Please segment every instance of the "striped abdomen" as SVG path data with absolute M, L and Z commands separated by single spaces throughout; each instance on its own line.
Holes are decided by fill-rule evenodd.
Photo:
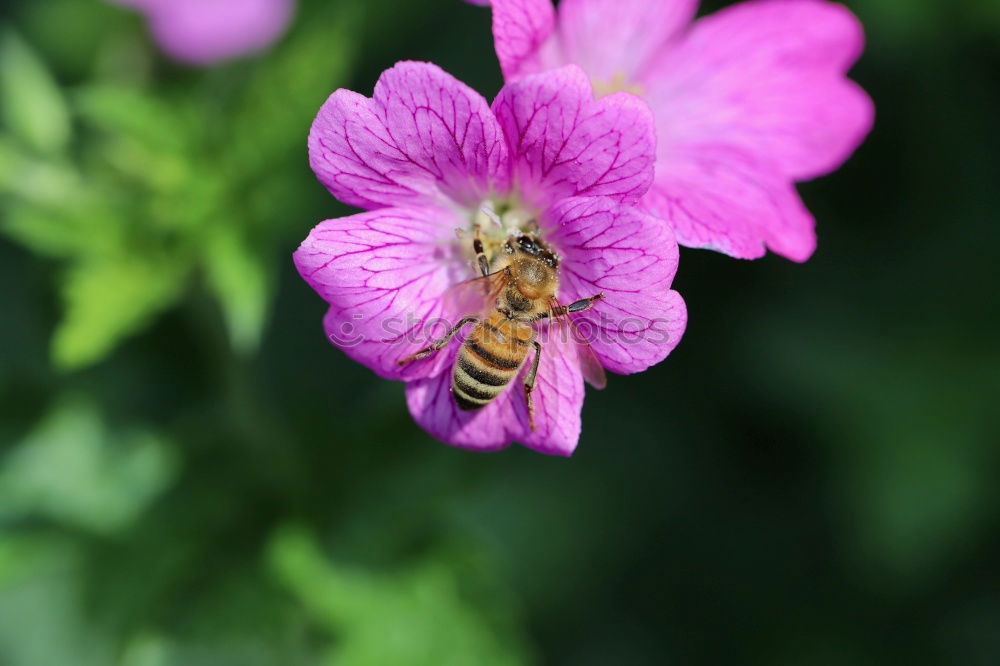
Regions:
M 526 359 L 533 336 L 532 327 L 507 319 L 499 313 L 495 313 L 473 328 L 461 347 L 453 373 L 452 390 L 456 403 L 461 409 L 468 410 L 481 408 L 497 397 L 517 374 Z

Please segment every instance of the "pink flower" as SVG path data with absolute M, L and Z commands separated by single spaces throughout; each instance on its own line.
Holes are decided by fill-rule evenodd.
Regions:
M 507 81 L 568 63 L 578 64 L 589 75 L 597 91 L 627 90 L 646 98 L 654 112 L 658 136 L 655 182 L 641 204 L 670 222 L 681 245 L 714 249 L 738 258 L 758 258 L 768 249 L 796 261 L 805 261 L 815 249 L 814 220 L 798 196 L 793 183 L 826 174 L 845 162 L 873 126 L 874 106 L 863 90 L 844 75 L 863 50 L 863 31 L 858 21 L 844 6 L 821 0 L 749 0 L 692 22 L 698 0 L 561 0 L 557 15 L 550 0 L 492 0 L 495 48 Z
M 294 10 L 294 0 L 113 0 L 120 4 L 135 8 L 146 16 L 152 36 L 163 51 L 179 61 L 199 65 L 206 65 L 256 52 L 266 48 L 283 34 L 287 28 Z
M 569 455 L 580 434 L 584 381 L 575 343 L 551 335 L 543 345 L 534 393 L 536 430 L 529 427 L 523 385 L 529 361 L 499 397 L 481 409 L 462 411 L 450 392 L 452 372 L 463 337 L 461 333 L 430 358 L 401 366 L 397 363 L 440 336 L 445 328 L 470 312 L 455 311 L 445 296 L 451 286 L 477 275 L 471 241 L 477 224 L 486 242 L 501 242 L 532 230 L 560 256 L 558 299 L 564 304 L 604 293 L 594 308 L 571 316 L 591 330 L 593 350 L 603 367 L 615 373 L 636 373 L 664 359 L 678 342 L 687 320 L 683 299 L 670 287 L 677 265 L 677 244 L 663 223 L 633 206 L 646 193 L 653 176 L 654 131 L 647 105 L 631 95 L 615 94 L 596 101 L 586 75 L 574 65 L 507 83 L 491 106 L 477 93 L 432 64 L 404 62 L 382 73 L 371 99 L 345 89 L 334 92 L 320 110 L 309 135 L 310 162 L 320 181 L 341 201 L 369 211 L 319 224 L 293 255 L 300 274 L 331 305 L 324 321 L 328 337 L 351 357 L 386 378 L 406 381 L 407 404 L 415 420 L 434 436 L 455 445 L 483 450 L 497 450 L 516 440 L 541 452 Z

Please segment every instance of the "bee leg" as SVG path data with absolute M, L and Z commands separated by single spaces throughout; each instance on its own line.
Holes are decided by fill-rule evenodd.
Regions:
M 604 298 L 604 294 L 600 293 L 594 296 L 576 301 L 568 305 L 560 305 L 552 308 L 551 316 L 554 317 L 562 316 L 568 313 L 582 312 L 591 308 L 595 302 Z
M 532 394 L 539 365 L 542 348 L 540 343 L 533 341 L 532 344 L 536 351 L 530 370 L 525 380 L 524 387 L 530 430 L 535 431 L 534 414 L 534 406 Z
M 472 316 L 468 316 L 463 318 L 449 331 L 441 338 L 435 341 L 431 344 L 419 350 L 415 353 L 402 359 L 397 362 L 400 367 L 410 362 L 428 357 L 445 346 L 451 339 L 462 327 L 471 322 L 478 322 L 479 318 Z
M 476 255 L 477 263 L 482 276 L 487 276 L 490 272 L 489 267 L 489 263 L 484 251 L 484 247 L 480 237 L 480 229 L 477 224 L 475 231 L 475 235 L 473 241 L 473 249 Z
M 591 297 L 580 300 L 570 304 L 567 307 L 567 312 L 580 312 L 592 308 L 595 302 L 604 298 L 603 292 Z

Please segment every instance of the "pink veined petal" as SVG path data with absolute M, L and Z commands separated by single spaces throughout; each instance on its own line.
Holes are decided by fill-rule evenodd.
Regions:
M 488 451 L 500 449 L 512 442 L 519 442 L 539 452 L 558 455 L 570 455 L 576 447 L 581 429 L 581 412 L 584 395 L 584 387 L 575 349 L 556 335 L 552 339 L 542 336 L 542 351 L 534 393 L 536 430 L 529 429 L 523 384 L 535 352 L 530 350 L 521 372 L 494 401 L 479 410 L 463 411 L 456 404 L 450 390 L 453 367 L 463 336 L 457 336 L 440 354 L 446 356 L 447 362 L 439 374 L 408 383 L 406 391 L 408 407 L 415 420 L 433 436 L 447 443 L 466 448 Z
M 726 143 L 774 163 L 780 171 L 796 180 L 809 179 L 831 171 L 847 159 L 871 130 L 875 110 L 865 91 L 844 76 L 863 49 L 864 36 L 860 23 L 846 7 L 823 0 L 752 0 L 731 6 L 696 22 L 687 36 L 667 48 L 648 71 L 642 82 L 657 118 L 660 160 L 672 161 L 674 146 L 693 143 Z
M 425 346 L 445 332 L 454 318 L 445 311 L 442 296 L 451 285 L 465 278 L 468 268 L 461 259 L 452 255 L 455 223 L 447 211 L 431 209 L 422 210 L 382 209 L 319 223 L 294 254 L 294 261 L 301 275 L 331 307 L 323 322 L 329 340 L 351 357 L 387 379 L 410 379 L 438 371 L 439 362 L 423 360 L 399 368 L 397 361 Z
M 617 93 L 595 101 L 589 81 L 581 68 L 571 65 L 506 84 L 494 102 L 493 108 L 505 134 L 508 143 L 515 187 L 528 204 L 543 209 L 555 201 L 572 196 L 607 196 L 622 202 L 635 202 L 646 192 L 653 178 L 655 135 L 651 112 L 641 99 L 626 93 Z
M 609 371 L 624 374 L 639 372 L 663 360 L 679 342 L 686 325 L 686 308 L 681 296 L 670 288 L 678 263 L 678 247 L 670 231 L 661 221 L 631 206 L 624 206 L 606 198 L 572 198 L 559 202 L 543 219 L 547 238 L 561 253 L 559 300 L 564 304 L 603 293 L 605 297 L 589 310 L 573 315 L 581 332 L 590 342 L 602 365 Z
M 493 31 L 495 48 L 505 79 L 509 81 L 563 64 L 555 31 L 555 12 L 551 0 L 492 0 Z
M 293 14 L 295 4 L 293 0 L 132 0 L 119 3 L 134 6 L 147 15 L 151 32 L 159 46 L 168 54 L 178 60 L 194 64 L 209 64 L 261 50 L 273 42 L 285 32 Z
M 320 180 L 340 201 L 369 210 L 386 206 L 411 207 L 460 204 L 471 208 L 479 204 L 491 190 L 506 190 L 509 167 L 507 151 L 500 128 L 485 100 L 475 91 L 431 63 L 401 62 L 381 74 L 371 99 L 343 89 L 334 92 L 319 111 L 309 135 L 310 164 Z
M 699 0 L 561 0 L 558 11 L 558 25 L 565 61 L 581 66 L 593 80 L 609 82 L 622 76 L 627 81 L 633 80 L 666 43 L 690 23 L 697 10 Z
M 800 199 L 793 185 L 774 165 L 751 154 L 722 144 L 686 145 L 688 153 L 659 163 L 655 183 L 643 201 L 643 206 L 659 217 L 669 221 L 680 243 L 686 246 L 716 250 L 737 258 L 751 259 L 763 256 L 766 248 L 795 261 L 806 261 L 816 248 L 815 221 Z

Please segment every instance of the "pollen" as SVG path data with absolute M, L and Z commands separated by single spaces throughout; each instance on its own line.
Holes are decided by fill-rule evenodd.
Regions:
M 610 80 L 592 79 L 592 84 L 595 95 L 597 99 L 616 92 L 626 92 L 641 96 L 645 93 L 642 87 L 639 83 L 628 81 L 627 77 L 624 73 L 619 71 L 614 74 Z
M 481 204 L 473 215 L 471 230 L 476 230 L 487 239 L 492 238 L 503 241 L 509 236 L 516 235 L 526 232 L 533 232 L 537 230 L 537 213 L 509 201 L 500 201 L 486 200 Z

